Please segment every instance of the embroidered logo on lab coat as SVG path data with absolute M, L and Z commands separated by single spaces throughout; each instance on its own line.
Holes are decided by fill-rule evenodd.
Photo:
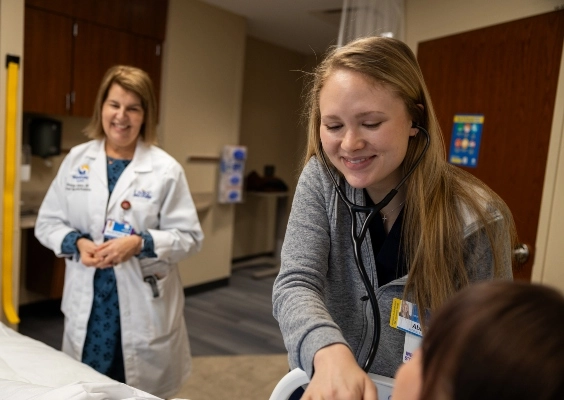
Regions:
M 134 192 L 133 196 L 135 197 L 139 197 L 147 199 L 151 199 L 152 197 L 151 191 L 150 191 L 142 189 L 138 190 L 134 190 Z
M 80 166 L 79 166 L 76 173 L 72 175 L 72 177 L 75 181 L 80 182 L 81 182 L 88 179 L 89 177 L 89 166 L 88 164 L 84 164 Z
M 88 164 L 84 164 L 79 166 L 75 172 L 71 174 L 71 180 L 66 182 L 65 190 L 70 191 L 90 191 L 89 184 L 89 169 L 90 169 Z

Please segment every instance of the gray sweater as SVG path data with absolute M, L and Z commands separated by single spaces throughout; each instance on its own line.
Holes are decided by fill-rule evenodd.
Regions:
M 313 157 L 302 171 L 295 194 L 282 250 L 281 269 L 273 287 L 273 313 L 279 324 L 289 356 L 290 368 L 302 368 L 311 379 L 313 371 L 313 357 L 318 350 L 331 344 L 340 343 L 348 345 L 359 363 L 365 363 L 374 331 L 374 324 L 370 302 L 361 300 L 366 294 L 361 278 L 356 267 L 350 233 L 351 220 L 347 209 L 338 196 L 324 166 Z M 392 378 L 402 361 L 405 333 L 389 326 L 392 298 L 402 298 L 407 275 L 382 286 L 378 285 L 373 251 L 369 231 L 360 251 L 364 265 L 374 287 L 380 310 L 381 337 L 375 359 L 369 371 Z M 477 224 L 465 213 L 466 226 L 463 233 L 465 242 L 465 263 L 471 281 L 493 279 L 493 258 L 489 242 Z M 363 190 L 352 188 L 345 182 L 344 186 L 347 197 L 358 205 L 365 205 Z M 508 250 L 503 269 L 504 278 L 512 278 L 510 253 Z M 357 217 L 361 227 L 366 215 L 359 213 Z M 493 221 L 499 221 L 501 217 L 494 211 Z

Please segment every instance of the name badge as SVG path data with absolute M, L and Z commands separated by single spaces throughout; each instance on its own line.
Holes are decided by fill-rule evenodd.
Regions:
M 420 325 L 417 305 L 401 299 L 394 298 L 392 302 L 392 309 L 390 317 L 390 326 L 394 328 L 405 332 L 405 337 L 402 361 L 405 363 L 413 357 L 413 353 L 420 347 L 422 340 L 422 330 Z
M 402 360 L 404 364 L 413 357 L 413 353 L 421 346 L 422 338 L 413 334 L 405 332 L 404 348 Z
M 422 329 L 419 321 L 418 310 L 416 305 L 405 300 L 394 298 L 392 304 L 392 309 L 390 319 L 390 326 L 396 329 L 422 337 Z
M 128 223 L 124 222 L 119 222 L 109 219 L 108 219 L 105 226 L 103 234 L 106 238 L 111 239 L 123 237 L 127 236 L 132 235 L 134 231 L 132 226 Z

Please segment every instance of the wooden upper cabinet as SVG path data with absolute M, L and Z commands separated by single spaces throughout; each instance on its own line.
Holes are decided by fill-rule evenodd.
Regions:
M 142 69 L 147 72 L 152 79 L 157 97 L 160 91 L 160 70 L 161 58 L 156 49 L 161 44 L 157 40 L 138 36 L 114 30 L 92 23 L 83 22 L 78 24 L 73 61 L 74 71 L 72 84 L 75 94 L 72 114 L 78 116 L 91 116 L 98 89 L 104 74 L 112 65 L 121 64 L 134 66 Z
M 25 112 L 65 115 L 69 113 L 70 103 L 72 71 L 72 49 L 73 43 L 72 30 L 73 24 L 70 18 L 31 8 L 26 8 L 25 12 L 24 45 L 24 53 L 23 64 L 24 68 L 23 91 L 23 108 Z
M 26 5 L 72 17 L 78 20 L 95 23 L 126 32 L 149 37 L 163 41 L 165 37 L 166 21 L 168 0 L 26 0 Z
M 25 5 L 34 7 L 34 8 L 57 13 L 67 16 L 71 17 L 73 16 L 73 12 L 75 0 L 25 0 Z
M 109 27 L 122 31 L 127 31 L 127 21 L 129 18 L 129 14 L 128 10 L 131 3 L 135 2 L 136 0 L 131 1 L 117 0 L 88 0 L 86 1 L 76 1 L 74 7 L 73 16 L 82 22 L 83 21 L 90 22 Z
M 165 37 L 168 0 L 134 0 L 129 5 L 129 25 L 127 30 L 132 33 L 157 39 L 163 41 Z
M 136 36 L 134 37 L 135 43 L 132 56 L 133 64 L 147 72 L 152 81 L 156 97 L 157 97 L 157 104 L 160 104 L 160 88 L 161 64 L 161 43 L 155 39 Z
M 145 70 L 152 79 L 157 97 L 160 93 L 161 48 L 164 35 L 168 0 L 26 0 L 24 48 L 24 89 L 23 110 L 27 112 L 88 117 L 92 115 L 95 100 L 101 79 L 109 67 L 118 64 L 132 65 Z
M 73 115 L 82 116 L 91 116 L 98 89 L 104 74 L 111 66 L 118 64 L 128 64 L 130 59 L 129 52 L 129 35 L 125 33 L 87 22 L 79 22 L 77 28 L 77 33 L 75 40 L 73 86 L 75 93 L 73 108 Z

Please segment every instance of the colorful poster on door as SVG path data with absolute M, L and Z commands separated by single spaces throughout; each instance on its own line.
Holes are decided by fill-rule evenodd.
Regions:
M 476 168 L 477 166 L 483 125 L 484 119 L 484 115 L 478 114 L 455 114 L 454 119 L 451 142 L 448 160 L 451 164 L 468 167 Z

